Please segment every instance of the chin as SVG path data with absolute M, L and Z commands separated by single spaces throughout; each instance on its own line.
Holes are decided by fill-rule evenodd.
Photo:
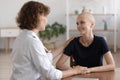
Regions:
M 44 29 L 40 31 L 45 31 L 45 29 Z
M 45 29 L 41 29 L 38 31 L 45 31 Z
M 85 35 L 85 32 L 80 32 L 81 35 Z

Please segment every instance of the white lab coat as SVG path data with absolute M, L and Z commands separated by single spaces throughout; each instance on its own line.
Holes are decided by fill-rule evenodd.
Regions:
M 20 34 L 15 41 L 12 52 L 12 62 L 13 66 L 11 80 L 39 80 L 37 79 L 42 80 L 54 80 L 58 79 L 57 80 L 62 78 L 62 73 L 60 70 L 54 69 L 56 68 L 52 65 L 51 60 L 52 62 L 52 55 L 51 53 L 47 53 L 46 55 L 46 52 L 42 43 L 36 34 L 30 30 L 28 30 L 24 29 Z

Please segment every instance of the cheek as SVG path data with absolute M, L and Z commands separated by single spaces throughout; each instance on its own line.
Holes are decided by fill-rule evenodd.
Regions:
M 43 27 L 44 26 L 47 24 L 47 19 L 44 19 L 44 21 L 43 19 L 41 23 Z
M 42 26 L 45 27 L 47 23 L 47 19 L 46 19 L 42 21 Z
M 87 28 L 90 29 L 92 28 L 92 25 L 91 24 L 87 24 Z
M 47 23 L 47 19 L 45 19 L 42 24 L 43 29 L 45 30 L 45 28 Z
M 47 18 L 43 16 L 39 18 L 41 19 L 40 20 L 38 26 L 39 30 L 43 31 L 44 29 L 45 31 L 45 27 L 47 23 Z
M 45 30 L 45 26 L 42 21 L 38 26 L 38 29 L 41 31 Z
M 78 25 L 77 28 L 78 30 L 82 30 L 86 28 L 86 25 Z

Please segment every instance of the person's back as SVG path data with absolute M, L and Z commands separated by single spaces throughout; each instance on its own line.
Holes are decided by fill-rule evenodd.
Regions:
M 34 68 L 34 64 L 32 63 L 32 59 L 31 55 L 32 53 L 30 52 L 30 48 L 27 46 L 30 46 L 32 42 L 32 41 L 36 41 L 39 42 L 37 38 L 34 34 L 33 32 L 27 30 L 23 30 L 20 35 L 19 35 L 15 41 L 13 51 L 12 49 L 12 54 L 13 70 L 14 75 L 13 73 L 11 79 L 12 80 L 35 80 L 39 78 L 40 77 L 40 73 Z

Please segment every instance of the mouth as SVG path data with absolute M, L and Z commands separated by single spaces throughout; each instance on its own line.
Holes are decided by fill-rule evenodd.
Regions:
M 82 28 L 78 28 L 79 31 L 84 31 L 86 29 Z

